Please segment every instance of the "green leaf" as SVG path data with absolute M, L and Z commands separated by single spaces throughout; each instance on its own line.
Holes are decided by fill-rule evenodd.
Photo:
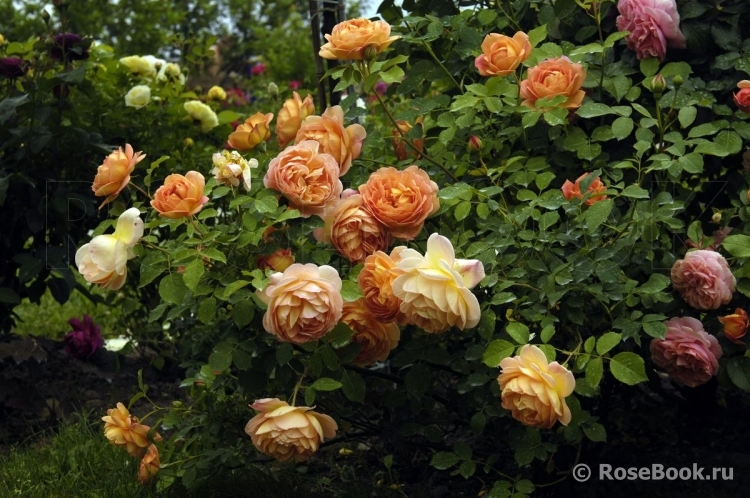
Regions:
M 340 321 L 324 338 L 330 343 L 333 348 L 338 349 L 350 343 L 355 332 L 346 324 Z
M 230 110 L 225 110 L 220 112 L 217 116 L 219 124 L 231 123 L 240 119 L 241 119 L 242 115 L 234 111 Z
M 457 221 L 460 221 L 466 218 L 469 214 L 471 210 L 471 203 L 468 201 L 462 201 L 457 205 L 455 210 L 454 215 Z
M 605 427 L 598 423 L 592 423 L 590 424 L 586 424 L 582 426 L 583 431 L 590 440 L 596 442 L 606 442 L 606 432 Z
M 232 354 L 234 350 L 234 345 L 225 342 L 223 342 L 216 345 L 213 350 L 208 359 L 208 364 L 214 372 L 224 372 L 230 368 L 232 361 Z
M 544 24 L 536 28 L 535 28 L 528 32 L 529 42 L 533 48 L 547 37 L 547 26 L 548 25 Z
M 731 235 L 726 238 L 722 244 L 722 247 L 733 256 L 741 258 L 750 257 L 750 236 L 739 234 L 735 235 Z
M 476 464 L 472 461 L 465 461 L 459 466 L 459 471 L 460 475 L 466 479 L 472 477 L 476 471 Z
M 519 322 L 510 322 L 506 327 L 506 331 L 511 338 L 515 340 L 517 344 L 523 345 L 528 344 L 529 340 L 529 328 L 525 325 Z
M 182 275 L 177 273 L 173 273 L 166 276 L 160 281 L 159 288 L 159 295 L 165 302 L 173 304 L 181 304 L 188 292 L 188 289 L 183 282 Z
M 360 288 L 356 282 L 346 280 L 342 282 L 341 295 L 345 302 L 350 302 L 355 301 L 361 297 L 363 297 L 363 295 Z
M 628 385 L 634 385 L 647 380 L 645 369 L 644 359 L 632 352 L 622 352 L 610 359 L 610 370 L 616 379 Z
M 660 63 L 658 59 L 653 57 L 651 58 L 647 58 L 640 61 L 640 69 L 642 74 L 647 78 L 652 76 L 656 74 L 659 68 Z
M 355 372 L 343 368 L 341 381 L 344 394 L 348 399 L 355 402 L 364 403 L 366 386 L 365 381 Z
M 217 249 L 213 248 L 207 248 L 203 249 L 199 252 L 200 256 L 209 258 L 210 259 L 222 262 L 222 263 L 226 263 L 226 256 L 222 252 Z
M 310 387 L 318 391 L 333 391 L 338 389 L 342 387 L 342 383 L 333 379 L 324 377 L 316 380 Z
M 631 184 L 621 191 L 620 195 L 631 198 L 643 198 L 648 199 L 650 196 L 649 192 L 645 189 L 644 189 L 637 185 Z
M 386 71 L 382 71 L 379 73 L 383 81 L 388 84 L 399 83 L 401 82 L 405 74 L 402 68 L 398 66 L 394 66 Z
M 589 232 L 593 232 L 609 217 L 614 205 L 613 199 L 606 199 L 597 202 L 588 207 L 585 212 L 584 216 Z
M 590 360 L 587 364 L 585 370 L 585 379 L 587 383 L 590 387 L 595 389 L 599 384 L 603 375 L 603 363 L 602 358 L 596 357 Z
M 590 102 L 582 105 L 576 112 L 579 116 L 586 119 L 605 115 L 610 114 L 612 111 L 610 107 L 604 104 L 598 103 L 594 103 Z
M 695 121 L 697 114 L 697 109 L 692 106 L 684 107 L 679 110 L 678 117 L 679 122 L 683 129 L 688 127 Z
M 738 356 L 732 358 L 728 361 L 727 370 L 728 375 L 733 383 L 739 388 L 747 392 L 750 392 L 750 358 Z
M 203 276 L 205 269 L 203 259 L 197 258 L 185 267 L 182 277 L 185 284 L 191 291 L 195 292 L 202 276 Z
M 405 384 L 406 390 L 412 397 L 419 398 L 429 389 L 432 381 L 431 371 L 425 363 L 416 363 L 407 373 L 405 377 Z
M 256 209 L 259 213 L 266 214 L 275 212 L 278 206 L 278 200 L 273 196 L 267 196 L 255 200 L 254 205 Z
M 508 341 L 504 340 L 493 340 L 488 346 L 482 357 L 483 363 L 490 367 L 497 367 L 503 359 L 512 355 L 515 349 L 514 345 Z
M 431 460 L 430 465 L 437 469 L 442 470 L 448 469 L 458 463 L 459 459 L 454 453 L 450 452 L 441 452 L 434 454 Z
M 599 355 L 604 355 L 620 343 L 622 336 L 621 334 L 614 332 L 608 332 L 600 337 L 597 342 L 596 346 L 596 350 Z
M 215 317 L 217 301 L 214 297 L 210 297 L 201 301 L 198 307 L 197 314 L 200 321 L 205 324 L 211 323 Z
M 4 286 L 3 288 L 0 288 L 0 302 L 11 304 L 20 304 L 21 300 L 20 296 L 13 290 Z
M 663 339 L 666 333 L 667 329 L 666 324 L 660 321 L 648 322 L 642 322 L 643 329 L 649 336 L 660 339 Z
M 239 329 L 241 329 L 252 321 L 255 313 L 255 307 L 251 299 L 243 299 L 234 304 L 233 307 L 232 315 L 234 322 Z
M 233 294 L 240 289 L 250 284 L 250 282 L 245 280 L 236 280 L 225 287 L 220 289 L 215 292 L 215 296 L 223 300 L 228 300 L 231 296 Z
M 617 117 L 612 124 L 612 132 L 615 138 L 622 140 L 628 137 L 632 132 L 634 127 L 634 123 L 632 119 L 628 117 Z
M 585 342 L 584 343 L 584 350 L 586 353 L 590 353 L 594 350 L 596 338 L 592 336 L 592 337 L 587 338 Z

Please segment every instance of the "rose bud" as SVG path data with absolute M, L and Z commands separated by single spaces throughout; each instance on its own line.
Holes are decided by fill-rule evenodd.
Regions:
M 654 76 L 651 82 L 651 89 L 654 94 L 662 94 L 666 87 L 666 82 L 664 78 L 661 74 L 656 74 L 658 75 Z
M 734 314 L 727 315 L 719 318 L 720 323 L 722 323 L 724 328 L 724 334 L 730 341 L 741 344 L 745 344 L 739 340 L 746 335 L 748 328 L 748 315 L 742 308 L 736 308 Z
M 469 149 L 474 151 L 478 151 L 482 149 L 483 144 L 481 139 L 475 135 L 471 135 L 468 143 L 468 147 Z

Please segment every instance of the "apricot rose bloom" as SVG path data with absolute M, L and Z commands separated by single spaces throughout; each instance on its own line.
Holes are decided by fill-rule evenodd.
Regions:
M 324 35 L 327 42 L 320 48 L 319 56 L 325 59 L 338 60 L 361 60 L 371 58 L 384 50 L 401 36 L 390 36 L 391 28 L 389 24 L 383 21 L 372 21 L 362 18 L 345 21 L 334 26 L 332 33 Z M 364 53 L 369 48 L 368 54 Z
M 678 291 L 686 302 L 694 308 L 701 310 L 717 309 L 722 305 L 729 304 L 736 286 L 736 280 L 729 268 L 727 262 L 723 256 L 717 252 L 710 250 L 695 250 L 687 253 L 683 259 L 676 261 L 671 270 L 671 279 L 673 287 Z
M 544 353 L 539 347 L 528 344 L 522 347 L 519 355 L 503 359 L 500 364 L 501 372 L 498 378 L 503 408 L 510 410 L 513 418 L 528 426 L 547 429 L 553 427 L 557 421 L 566 426 L 570 423 L 572 416 L 565 400 L 575 389 L 575 379 L 573 374 L 557 362 L 549 363 Z
M 148 448 L 148 450 L 141 460 L 139 468 L 138 479 L 141 484 L 148 484 L 151 480 L 160 470 L 160 459 L 157 447 L 152 443 Z
M 368 366 L 380 361 L 384 361 L 392 350 L 397 346 L 400 338 L 400 329 L 396 323 L 381 323 L 367 310 L 363 297 L 355 301 L 344 303 L 341 321 L 350 327 L 354 332 L 352 340 L 362 346 L 357 356 L 351 363 L 357 366 Z
M 144 226 L 138 208 L 130 208 L 119 216 L 114 234 L 108 235 L 99 235 L 95 237 L 88 243 L 79 248 L 75 256 L 75 261 L 81 275 L 89 282 L 99 284 L 103 289 L 118 290 L 123 286 L 127 276 L 127 261 L 135 257 L 133 248 L 143 235 Z
M 738 344 L 744 344 L 741 340 L 747 333 L 749 324 L 748 315 L 742 308 L 736 308 L 734 314 L 727 315 L 719 318 L 720 323 L 722 323 L 724 334 L 729 340 Z
M 241 181 L 246 191 L 250 191 L 251 187 L 251 169 L 259 167 L 257 159 L 253 158 L 246 160 L 236 151 L 225 151 L 218 153 L 214 153 L 212 159 L 214 166 L 212 172 L 217 183 L 234 187 L 238 187 Z
M 438 187 L 436 183 L 430 179 L 427 173 L 413 164 L 401 172 L 392 167 L 383 168 L 372 174 L 366 183 L 360 186 L 359 190 L 365 207 L 377 220 L 390 229 L 393 237 L 406 240 L 414 239 L 421 231 L 425 220 L 439 210 Z
M 264 178 L 264 187 L 280 191 L 289 201 L 290 207 L 299 210 L 302 217 L 308 217 L 314 214 L 321 215 L 328 209 L 332 209 L 342 192 L 343 186 L 339 176 L 339 166 L 333 156 L 320 150 L 321 146 L 318 142 L 311 140 L 306 140 L 288 147 L 270 162 L 268 170 Z
M 548 59 L 529 69 L 527 74 L 527 78 L 520 83 L 520 96 L 523 100 L 522 105 L 536 109 L 536 101 L 546 97 L 565 96 L 567 100 L 557 106 L 573 110 L 577 109 L 582 103 L 586 93 L 581 88 L 586 78 L 586 71 L 581 64 L 571 62 L 568 58 L 564 57 Z
M 108 155 L 97 169 L 97 173 L 92 184 L 92 190 L 97 197 L 107 196 L 98 209 L 113 201 L 128 184 L 130 180 L 130 176 L 138 163 L 147 156 L 141 152 L 136 153 L 130 144 L 126 144 L 124 152 L 121 147 Z
M 424 139 L 421 138 L 413 140 L 413 144 L 419 152 L 415 151 L 409 146 L 403 136 L 407 134 L 413 127 L 413 125 L 407 121 L 401 120 L 396 121 L 397 128 L 393 128 L 392 137 L 393 135 L 392 143 L 396 157 L 401 161 L 406 160 L 411 154 L 418 160 L 424 147 Z M 417 124 L 422 125 L 423 118 L 421 115 L 416 121 Z
M 734 101 L 738 108 L 740 110 L 745 113 L 750 113 L 750 80 L 741 80 L 737 85 L 739 91 L 733 95 Z
M 315 109 L 312 94 L 308 94 L 303 101 L 295 90 L 292 98 L 286 100 L 278 114 L 276 126 L 276 131 L 277 141 L 280 147 L 284 148 L 295 139 L 296 135 L 300 128 L 303 121 L 309 116 L 314 115 Z
M 256 146 L 270 138 L 270 124 L 273 118 L 273 113 L 264 114 L 259 112 L 248 118 L 236 128 L 234 132 L 229 135 L 228 140 L 229 146 L 235 149 L 246 151 L 254 149 Z
M 268 306 L 263 318 L 263 325 L 266 331 L 274 335 L 281 341 L 302 344 L 320 339 L 333 329 L 341 318 L 343 303 L 341 295 L 342 281 L 336 269 L 326 265 L 318 267 L 314 264 L 304 264 L 294 263 L 281 273 L 271 274 L 269 285 L 257 296 Z
M 693 317 L 670 318 L 666 323 L 667 329 L 664 339 L 654 339 L 650 345 L 650 349 L 654 363 L 666 372 L 673 379 L 689 387 L 695 387 L 705 383 L 718 373 L 719 367 L 718 361 L 722 355 L 722 351 L 717 339 L 705 331 L 701 322 Z
M 295 137 L 295 143 L 299 144 L 305 140 L 315 140 L 321 144 L 321 152 L 333 155 L 340 168 L 340 176 L 344 176 L 349 169 L 353 160 L 360 156 L 363 142 L 367 135 L 364 127 L 358 124 L 352 124 L 344 129 L 344 113 L 340 105 L 327 108 L 322 116 L 308 116 L 303 122 Z
M 485 276 L 483 265 L 479 260 L 456 259 L 454 249 L 449 239 L 434 232 L 428 239 L 426 252 L 424 256 L 414 249 L 405 249 L 400 252 L 401 259 L 396 266 L 404 272 L 394 280 L 392 287 L 394 296 L 401 300 L 400 310 L 409 322 L 430 333 L 443 332 L 454 326 L 462 330 L 475 327 L 479 323 L 481 311 L 477 298 L 470 290 L 480 282 Z
M 209 106 L 197 100 L 184 102 L 183 107 L 193 121 L 198 124 L 202 132 L 207 132 L 219 125 L 217 116 L 215 113 Z
M 404 321 L 400 309 L 401 300 L 393 294 L 393 281 L 404 272 L 396 266 L 401 259 L 401 254 L 406 246 L 400 246 L 393 249 L 389 255 L 381 251 L 377 251 L 365 259 L 364 265 L 358 276 L 358 284 L 364 297 L 364 304 L 370 313 L 378 320 L 385 323 L 396 321 Z
M 276 272 L 283 272 L 296 261 L 289 247 L 286 249 L 279 249 L 273 253 L 267 255 L 259 256 L 256 260 L 257 267 L 262 270 L 268 269 L 272 269 Z
M 334 437 L 338 428 L 336 423 L 330 416 L 313 411 L 312 408 L 291 406 L 277 398 L 267 398 L 258 400 L 249 407 L 260 412 L 248 422 L 244 431 L 249 435 L 255 447 L 261 452 L 283 462 L 293 459 L 299 462 L 307 460 L 312 454 L 316 452 L 324 441 Z
M 116 408 L 108 409 L 107 415 L 101 418 L 105 422 L 104 429 L 104 434 L 111 444 L 124 447 L 128 454 L 136 458 L 141 458 L 147 453 L 150 443 L 148 439 L 149 426 L 141 424 L 136 416 L 130 414 L 129 410 L 121 403 L 118 402 Z M 154 441 L 161 441 L 162 437 L 158 433 L 154 433 Z
M 507 76 L 513 73 L 519 65 L 523 62 L 531 55 L 532 47 L 526 33 L 519 31 L 512 38 L 505 35 L 495 33 L 491 33 L 486 36 L 481 46 L 482 50 L 482 54 L 475 59 L 475 65 L 481 76 Z
M 574 198 L 583 199 L 583 194 L 580 189 L 580 184 L 590 173 L 585 173 L 577 178 L 574 184 L 567 179 L 561 188 L 564 198 L 569 201 Z M 590 184 L 586 192 L 591 194 L 585 202 L 586 205 L 591 205 L 607 198 L 602 192 L 606 191 L 606 187 L 601 181 L 599 177 L 596 177 Z
M 172 174 L 166 177 L 164 184 L 157 189 L 150 204 L 161 216 L 171 219 L 177 219 L 190 216 L 199 212 L 208 199 L 203 193 L 205 185 L 205 178 L 199 172 L 189 171 L 185 176 L 178 174 Z

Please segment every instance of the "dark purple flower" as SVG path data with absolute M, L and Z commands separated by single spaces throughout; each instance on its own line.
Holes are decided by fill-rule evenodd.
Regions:
M 389 86 L 388 84 L 382 81 L 379 81 L 379 82 L 375 84 L 375 88 L 374 88 L 377 93 L 382 96 L 386 93 Z
M 23 76 L 25 72 L 23 65 L 23 60 L 18 57 L 5 57 L 0 59 L 0 75 L 9 78 L 15 78 Z
M 53 40 L 54 44 L 51 49 L 51 56 L 56 59 L 63 59 L 63 54 L 64 52 L 68 60 L 86 60 L 89 56 L 88 47 L 82 43 L 83 39 L 80 35 L 72 33 L 61 33 L 54 36 Z
M 100 330 L 98 326 L 94 324 L 92 318 L 85 314 L 83 322 L 76 318 L 71 318 L 68 322 L 74 329 L 66 335 L 64 341 L 64 348 L 67 353 L 78 359 L 85 360 L 91 357 L 98 348 L 105 344 L 100 334 Z
M 261 63 L 256 63 L 258 64 L 253 65 L 251 69 L 251 74 L 255 76 L 263 74 L 266 70 L 266 68 L 265 64 Z

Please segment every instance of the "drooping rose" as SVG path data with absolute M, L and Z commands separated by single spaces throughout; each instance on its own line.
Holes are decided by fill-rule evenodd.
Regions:
M 411 155 L 416 159 L 420 157 L 424 147 L 424 138 L 413 140 L 413 145 L 417 148 L 419 152 L 414 151 L 411 147 L 407 145 L 406 140 L 402 136 L 407 134 L 413 127 L 411 123 L 403 120 L 396 121 L 397 128 L 394 128 L 392 132 L 393 139 L 392 140 L 393 148 L 397 158 L 402 161 L 406 159 Z M 415 122 L 421 126 L 423 120 L 422 115 Z
M 314 115 L 315 109 L 313 99 L 309 93 L 303 101 L 295 90 L 292 98 L 286 100 L 278 114 L 276 126 L 276 131 L 277 141 L 280 147 L 284 148 L 295 139 L 296 135 L 299 130 L 302 123 L 308 116 Z
M 320 57 L 333 60 L 362 60 L 376 55 L 384 50 L 401 36 L 390 36 L 391 28 L 389 24 L 383 21 L 373 21 L 363 18 L 346 20 L 334 26 L 332 33 L 325 35 L 327 43 L 322 46 L 319 53 Z M 369 49 L 367 56 L 365 52 Z
M 331 242 L 336 250 L 353 263 L 362 263 L 367 256 L 379 250 L 385 250 L 390 246 L 391 238 L 389 231 L 364 207 L 361 195 L 355 193 L 336 203 L 325 228 L 314 232 L 316 239 L 325 242 Z
M 491 33 L 486 36 L 481 46 L 482 50 L 482 54 L 475 59 L 475 65 L 481 76 L 507 76 L 514 73 L 517 67 L 530 56 L 532 49 L 527 34 L 519 30 L 512 38 L 505 35 L 495 33 Z
M 138 163 L 147 156 L 140 151 L 136 153 L 130 144 L 126 144 L 124 152 L 122 147 L 112 153 L 104 159 L 103 163 L 97 168 L 97 172 L 92 185 L 92 190 L 97 197 L 107 196 L 98 209 L 113 201 L 128 184 L 130 180 L 130 176 Z
M 271 269 L 277 272 L 283 272 L 296 261 L 289 247 L 285 249 L 279 249 L 273 253 L 267 255 L 259 256 L 256 260 L 257 267 L 262 270 Z
M 130 208 L 120 215 L 115 232 L 110 235 L 100 235 L 95 237 L 88 243 L 79 248 L 75 256 L 75 261 L 81 275 L 89 282 L 99 284 L 103 289 L 118 290 L 123 286 L 127 276 L 127 261 L 135 257 L 133 248 L 142 236 L 144 227 L 138 208 Z
M 393 283 L 397 277 L 404 273 L 397 265 L 401 258 L 401 254 L 406 246 L 398 246 L 392 250 L 390 255 L 381 251 L 377 251 L 365 259 L 364 265 L 358 276 L 358 284 L 364 297 L 364 304 L 373 316 L 380 321 L 386 323 L 396 321 L 405 321 L 400 311 L 401 300 L 393 294 Z
M 273 113 L 264 114 L 259 112 L 248 118 L 236 128 L 234 132 L 229 135 L 228 140 L 229 145 L 233 148 L 244 151 L 252 150 L 261 143 L 270 138 L 270 124 L 273 118 Z
M 680 18 L 675 0 L 619 0 L 617 7 L 620 14 L 617 18 L 616 22 L 618 30 L 631 32 L 626 39 L 628 47 L 636 52 L 638 59 L 657 57 L 660 61 L 664 60 L 668 46 L 682 49 L 686 48 L 686 41 L 679 28 Z
M 268 398 L 258 400 L 249 407 L 260 412 L 248 422 L 244 431 L 249 435 L 255 447 L 261 452 L 283 462 L 292 459 L 301 462 L 306 460 L 319 449 L 324 440 L 334 438 L 338 427 L 335 421 L 327 415 L 315 412 L 312 408 L 291 406 L 277 398 Z
M 67 334 L 64 339 L 64 350 L 70 355 L 81 360 L 86 360 L 91 357 L 98 348 L 103 346 L 104 342 L 101 336 L 99 327 L 95 325 L 90 316 L 84 314 L 83 322 L 77 318 L 72 318 L 68 320 L 73 330 Z
M 715 337 L 705 332 L 702 323 L 696 319 L 691 317 L 671 318 L 665 322 L 667 329 L 664 339 L 655 339 L 651 342 L 650 349 L 654 363 L 666 372 L 673 379 L 689 387 L 695 387 L 705 383 L 718 373 L 719 367 L 718 361 L 722 355 L 722 351 Z
M 208 197 L 203 195 L 205 184 L 205 178 L 199 172 L 189 171 L 186 175 L 172 174 L 166 177 L 164 184 L 157 189 L 150 204 L 161 216 L 171 219 L 176 219 L 193 215 L 199 212 L 204 204 L 208 201 Z
M 737 85 L 739 91 L 733 95 L 734 101 L 738 109 L 745 113 L 750 113 L 750 80 L 741 80 Z
M 147 452 L 141 460 L 139 468 L 138 479 L 139 482 L 144 485 L 148 484 L 159 471 L 160 469 L 160 459 L 157 447 L 152 443 L 148 448 Z
M 263 325 L 266 331 L 274 335 L 281 341 L 302 344 L 320 339 L 333 329 L 340 319 L 342 313 L 343 301 L 340 292 L 343 284 L 336 269 L 326 265 L 319 267 L 313 264 L 304 264 L 294 263 L 282 273 L 275 273 L 270 276 L 270 284 L 257 296 L 269 306 L 263 318 Z
M 190 117 L 200 128 L 204 133 L 209 131 L 218 125 L 218 118 L 214 111 L 207 105 L 197 100 L 184 102 L 183 106 Z
M 606 191 L 606 187 L 598 176 L 590 184 L 585 193 L 592 193 L 585 202 L 586 205 L 592 205 L 595 203 L 606 199 L 608 197 L 602 193 Z M 568 180 L 566 180 L 561 189 L 564 197 L 569 201 L 574 198 L 583 199 L 583 194 L 580 189 L 580 184 L 590 173 L 585 173 L 577 178 L 574 184 Z
M 413 164 L 401 172 L 392 167 L 382 168 L 371 175 L 367 182 L 359 187 L 359 191 L 362 196 L 364 206 L 377 220 L 390 229 L 393 237 L 406 240 L 414 239 L 421 231 L 425 220 L 439 210 L 438 187 L 436 183 L 430 179 L 427 173 Z
M 295 143 L 299 143 L 305 140 L 315 140 L 321 144 L 321 151 L 332 155 L 340 167 L 340 176 L 344 176 L 349 169 L 353 160 L 359 158 L 366 133 L 365 128 L 358 124 L 352 124 L 344 129 L 344 115 L 343 110 L 339 105 L 327 108 L 322 116 L 308 116 L 303 122 L 295 137 Z
M 133 457 L 138 458 L 143 458 L 147 453 L 150 443 L 148 439 L 149 426 L 141 424 L 136 416 L 130 414 L 129 410 L 121 403 L 118 402 L 116 408 L 108 409 L 107 415 L 101 418 L 105 422 L 104 429 L 104 434 L 111 444 L 121 446 Z M 153 441 L 161 441 L 162 437 L 156 431 L 153 436 Z
M 573 110 L 577 109 L 581 104 L 585 96 L 585 92 L 581 88 L 586 78 L 586 71 L 581 64 L 571 62 L 568 58 L 564 57 L 548 59 L 529 69 L 527 74 L 527 78 L 520 83 L 520 96 L 523 100 L 522 105 L 537 110 L 536 101 L 542 98 L 563 96 L 567 99 L 557 106 Z
M 214 153 L 212 159 L 214 166 L 212 172 L 217 183 L 229 186 L 236 187 L 242 183 L 246 191 L 250 192 L 251 186 L 251 169 L 259 167 L 257 159 L 253 158 L 246 160 L 236 151 L 225 151 L 218 153 Z
M 401 259 L 396 266 L 404 272 L 394 280 L 392 286 L 394 296 L 401 300 L 400 310 L 409 322 L 430 333 L 438 333 L 443 332 L 455 326 L 462 330 L 475 327 L 479 322 L 481 312 L 477 298 L 470 290 L 484 278 L 485 274 L 482 263 L 477 260 L 456 259 L 454 249 L 449 239 L 434 232 L 428 239 L 426 252 L 424 256 L 414 249 L 405 249 L 400 252 Z
M 157 73 L 154 63 L 150 60 L 144 57 L 138 56 L 130 56 L 119 59 L 119 62 L 125 66 L 134 74 L 140 76 L 146 76 L 155 77 Z
M 350 327 L 354 332 L 352 340 L 361 346 L 358 356 L 352 361 L 352 365 L 363 366 L 369 366 L 376 362 L 385 360 L 398 343 L 400 338 L 400 329 L 396 323 L 384 323 L 377 320 L 365 306 L 364 297 L 355 301 L 344 303 L 341 321 Z
M 225 90 L 220 86 L 215 85 L 210 88 L 207 93 L 207 98 L 210 100 L 214 100 L 223 101 L 227 99 L 227 94 Z
M 151 91 L 148 85 L 136 85 L 129 90 L 125 96 L 125 104 L 129 107 L 141 108 L 147 105 L 151 99 Z
M 732 298 L 732 294 L 735 290 L 736 280 L 723 256 L 717 252 L 709 250 L 699 250 L 686 253 L 685 258 L 675 262 L 671 270 L 671 280 L 673 286 L 690 306 L 702 310 L 717 309 L 722 305 L 728 304 Z
M 501 372 L 498 378 L 503 408 L 510 410 L 513 418 L 528 426 L 548 429 L 554 426 L 557 421 L 566 426 L 570 423 L 572 415 L 564 399 L 573 393 L 575 386 L 575 379 L 572 373 L 557 362 L 549 363 L 543 351 L 536 346 L 526 344 L 522 348 L 519 355 L 503 359 L 500 364 Z
M 11 57 L 6 57 L 0 58 L 0 75 L 9 78 L 17 78 L 22 77 L 25 73 L 24 63 L 22 59 L 18 57 L 13 56 Z
M 300 211 L 301 216 L 308 217 L 314 214 L 322 215 L 326 209 L 331 209 L 343 190 L 343 186 L 339 177 L 339 167 L 333 156 L 322 151 L 319 143 L 312 140 L 307 140 L 288 147 L 269 163 L 269 167 L 264 179 L 265 187 L 279 191 L 288 199 L 291 207 Z
M 745 344 L 740 340 L 747 334 L 749 322 L 747 313 L 741 308 L 736 308 L 734 314 L 727 315 L 719 318 L 719 322 L 723 324 L 724 335 L 731 341 L 740 344 Z
M 50 50 L 50 54 L 52 58 L 60 60 L 64 57 L 68 60 L 83 60 L 88 59 L 89 55 L 88 47 L 83 43 L 83 39 L 80 35 L 73 33 L 59 33 L 53 37 L 53 44 Z

